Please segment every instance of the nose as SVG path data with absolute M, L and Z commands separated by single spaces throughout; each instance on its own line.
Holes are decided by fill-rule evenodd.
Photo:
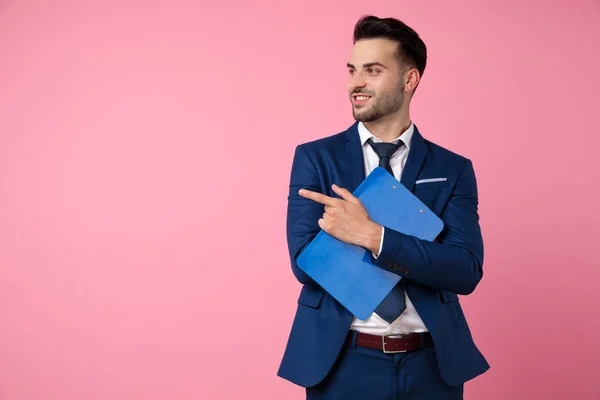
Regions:
M 364 76 L 361 72 L 357 71 L 352 75 L 350 76 L 349 83 L 349 88 L 351 92 L 352 92 L 359 88 L 363 88 L 366 84 L 366 80 L 365 82 Z

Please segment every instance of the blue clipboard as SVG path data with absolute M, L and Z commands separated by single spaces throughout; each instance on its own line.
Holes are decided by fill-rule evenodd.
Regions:
M 399 281 L 401 277 L 372 263 L 370 250 L 343 242 L 322 230 L 302 252 L 297 261 L 299 267 L 355 316 L 363 321 L 368 318 Z M 362 203 L 373 221 L 379 224 L 423 240 L 433 241 L 444 228 L 443 221 L 413 194 L 382 167 L 376 167 L 366 178 L 353 193 Z

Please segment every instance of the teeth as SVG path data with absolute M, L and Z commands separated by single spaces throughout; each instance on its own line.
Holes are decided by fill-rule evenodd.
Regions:
M 368 96 L 356 96 L 356 99 L 359 101 L 365 100 L 369 98 Z

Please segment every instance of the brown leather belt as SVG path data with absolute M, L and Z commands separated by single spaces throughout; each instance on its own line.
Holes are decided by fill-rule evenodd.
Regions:
M 433 346 L 433 341 L 430 332 L 415 333 L 399 336 L 380 336 L 350 331 L 346 341 L 346 346 L 352 346 L 353 334 L 357 334 L 356 345 L 358 346 L 381 350 L 385 353 L 401 353 L 411 351 L 419 350 L 424 348 Z

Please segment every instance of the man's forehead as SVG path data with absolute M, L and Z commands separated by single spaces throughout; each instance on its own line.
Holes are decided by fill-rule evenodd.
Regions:
M 366 63 L 378 62 L 384 64 L 389 64 L 389 61 L 394 58 L 398 46 L 396 42 L 385 39 L 364 39 L 356 42 L 352 48 L 349 62 L 357 67 Z

